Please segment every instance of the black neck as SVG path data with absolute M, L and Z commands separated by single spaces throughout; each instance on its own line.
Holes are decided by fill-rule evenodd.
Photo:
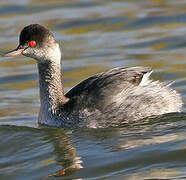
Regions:
M 39 62 L 38 64 L 39 76 L 40 94 L 40 99 L 42 111 L 53 110 L 51 111 L 56 111 L 59 106 L 68 102 L 68 98 L 65 97 L 64 92 L 64 91 L 61 79 L 61 67 L 60 63 L 50 62 L 52 61 L 45 60 L 45 62 Z

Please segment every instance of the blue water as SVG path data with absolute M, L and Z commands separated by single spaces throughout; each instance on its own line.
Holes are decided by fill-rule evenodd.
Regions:
M 29 58 L 20 56 L 12 58 L 0 58 L 0 180 L 11 180 L 64 179 L 90 179 L 115 180 L 168 179 L 175 180 L 186 179 L 186 115 L 182 113 L 175 113 L 133 124 L 122 127 L 103 129 L 71 129 L 38 127 L 37 118 L 39 107 L 39 95 L 37 70 L 35 61 Z M 172 87 L 181 93 L 184 102 L 186 102 L 186 55 L 185 51 L 186 41 L 186 16 L 185 9 L 186 1 L 158 1 L 151 0 L 145 1 L 93 0 L 89 1 L 81 0 L 62 1 L 38 0 L 21 0 L 13 2 L 9 0 L 1 0 L 0 5 L 0 51 L 6 51 L 16 47 L 19 33 L 24 26 L 33 23 L 43 24 L 53 32 L 63 51 L 62 72 L 63 80 L 66 92 L 84 79 L 99 72 L 118 66 L 151 66 L 154 71 L 152 79 L 168 82 L 175 81 Z

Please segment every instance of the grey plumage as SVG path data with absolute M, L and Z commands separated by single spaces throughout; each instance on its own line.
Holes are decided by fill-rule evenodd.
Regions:
M 92 127 L 96 128 L 101 127 L 117 126 L 123 124 L 133 122 L 151 116 L 174 112 L 180 112 L 182 107 L 182 101 L 180 95 L 168 85 L 157 81 L 148 80 L 151 73 L 151 68 L 147 67 L 123 67 L 115 68 L 105 72 L 97 74 L 96 75 L 85 80 L 73 88 L 66 94 L 64 94 L 63 86 L 61 80 L 61 66 L 60 62 L 61 56 L 60 49 L 53 36 L 47 29 L 42 26 L 34 24 L 24 28 L 20 36 L 20 43 L 17 49 L 6 54 L 12 56 L 22 54 L 29 57 L 35 58 L 37 61 L 39 73 L 40 99 L 41 104 L 38 122 L 42 124 L 61 127 Z M 33 47 L 29 47 L 29 41 L 34 41 L 37 45 Z
M 180 95 L 176 91 L 172 89 L 167 85 L 163 83 L 156 81 L 152 81 L 148 79 L 149 74 L 150 76 L 151 69 L 147 67 L 132 67 L 128 68 L 124 67 L 115 68 L 104 73 L 98 74 L 84 81 L 75 87 L 65 95 L 70 99 L 69 104 L 72 100 L 74 109 L 71 113 L 78 111 L 80 112 L 80 116 L 85 117 L 86 120 L 83 125 L 90 127 L 103 127 L 114 126 L 139 120 L 143 118 L 148 117 L 154 115 L 159 115 L 172 112 L 181 112 L 182 102 Z M 145 78 L 144 82 L 141 80 Z M 148 77 L 143 77 L 146 75 Z

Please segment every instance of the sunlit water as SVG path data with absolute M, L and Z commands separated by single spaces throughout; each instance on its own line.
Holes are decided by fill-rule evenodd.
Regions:
M 104 129 L 75 129 L 67 130 L 60 128 L 39 128 L 36 121 L 39 105 L 39 101 L 36 64 L 34 60 L 24 57 L 16 57 L 14 58 L 0 58 L 0 179 L 12 180 L 63 179 L 112 179 L 121 180 L 156 179 L 186 179 L 186 117 L 184 113 L 167 115 L 123 127 Z M 31 23 L 39 23 L 49 28 L 54 34 L 61 46 L 63 53 L 62 70 L 64 86 L 66 91 L 82 80 L 96 73 L 118 66 L 151 66 L 154 70 L 153 79 L 167 82 L 176 81 L 172 86 L 182 95 L 184 103 L 186 100 L 186 1 L 136 0 L 131 1 L 109 0 L 96 1 L 76 0 L 67 1 L 49 0 L 21 0 L 17 1 L 7 0 L 0 0 L 0 51 L 9 50 L 17 46 L 18 34 L 23 27 Z

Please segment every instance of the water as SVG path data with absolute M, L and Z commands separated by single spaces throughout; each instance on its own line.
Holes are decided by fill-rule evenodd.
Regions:
M 36 123 L 39 104 L 37 67 L 34 60 L 24 57 L 16 57 L 12 58 L 0 58 L 0 161 L 0 179 L 18 180 L 57 179 L 112 179 L 116 180 L 167 179 L 175 180 L 186 179 L 186 115 L 182 113 L 176 113 L 145 121 L 123 127 L 103 129 L 74 129 L 68 130 L 60 128 L 40 128 Z M 185 51 L 186 41 L 186 0 L 175 1 L 143 0 L 127 0 L 123 1 L 117 0 L 93 0 L 89 1 L 81 0 L 62 1 L 52 0 L 21 0 L 13 2 L 9 0 L 0 0 L 0 51 L 7 51 L 17 46 L 17 35 L 23 27 L 31 23 L 41 23 L 51 30 L 62 47 L 63 53 L 63 80 L 66 91 L 82 80 L 96 73 L 118 66 L 150 66 L 154 69 L 153 78 L 168 82 L 177 81 L 172 85 L 182 96 L 186 103 L 186 55 Z

